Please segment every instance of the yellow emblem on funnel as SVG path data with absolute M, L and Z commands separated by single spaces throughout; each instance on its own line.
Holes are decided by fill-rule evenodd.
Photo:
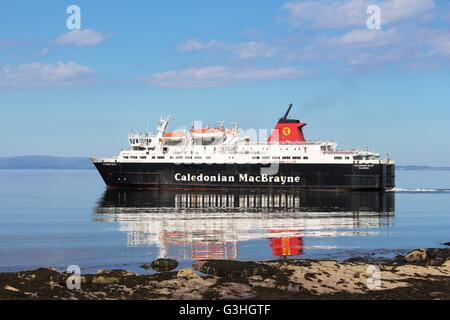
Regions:
M 284 127 L 286 128 L 283 128 L 282 132 L 284 136 L 289 136 L 291 133 L 291 129 L 288 127 Z

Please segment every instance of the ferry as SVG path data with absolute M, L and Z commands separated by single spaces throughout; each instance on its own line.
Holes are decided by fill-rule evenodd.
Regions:
M 199 127 L 194 125 L 190 130 L 167 131 L 170 117 L 161 116 L 156 133 L 130 133 L 128 138 L 131 148 L 120 152 L 118 156 L 107 158 L 92 157 L 92 160 L 108 188 L 144 189 L 175 188 L 189 189 L 193 188 L 222 189 L 245 188 L 268 188 L 272 189 L 287 188 L 330 190 L 386 191 L 395 188 L 395 162 L 389 158 L 381 159 L 380 154 L 372 151 L 355 149 L 351 150 L 339 150 L 335 141 L 306 141 L 303 131 L 306 124 L 296 119 L 288 118 L 292 108 L 291 103 L 285 114 L 279 120 L 266 141 L 262 142 L 253 141 L 249 136 L 242 135 L 238 125 L 228 129 L 223 124 L 213 127 Z

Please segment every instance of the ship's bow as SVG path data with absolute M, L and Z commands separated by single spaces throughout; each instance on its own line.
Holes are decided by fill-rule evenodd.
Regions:
M 117 172 L 119 166 L 116 159 L 110 158 L 99 158 L 93 157 L 91 160 L 95 166 L 102 178 L 105 183 L 108 187 L 112 187 L 114 183 L 112 179 L 114 175 L 115 172 Z

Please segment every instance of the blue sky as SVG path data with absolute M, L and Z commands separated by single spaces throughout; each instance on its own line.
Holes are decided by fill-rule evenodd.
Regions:
M 16 1 L 1 4 L 0 16 L 0 134 L 2 138 L 0 156 L 39 154 L 70 156 L 113 155 L 127 146 L 127 131 L 153 129 L 161 113 L 171 113 L 174 117 L 172 128 L 190 124 L 193 120 L 239 122 L 242 128 L 271 128 L 291 101 L 296 105 L 292 115 L 308 123 L 304 133 L 309 140 L 334 139 L 344 148 L 372 147 L 384 154 L 388 152 L 399 164 L 450 165 L 450 73 L 450 6 L 445 0 L 396 0 L 254 1 Z M 74 4 L 81 8 L 81 31 L 69 31 L 66 26 L 67 7 Z M 381 30 L 368 30 L 366 8 L 371 4 L 379 5 L 381 12 Z

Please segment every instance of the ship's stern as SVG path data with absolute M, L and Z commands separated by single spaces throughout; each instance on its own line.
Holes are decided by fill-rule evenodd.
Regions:
M 395 178 L 396 178 L 395 171 L 395 163 L 391 161 L 387 161 L 387 162 L 385 165 L 385 171 L 383 179 L 385 181 L 384 185 L 384 189 L 386 190 L 390 190 L 394 189 L 396 185 Z
M 395 165 L 393 161 L 391 160 L 385 160 L 381 162 L 380 167 L 379 176 L 380 180 L 379 184 L 382 191 L 388 191 L 394 189 L 396 184 L 395 179 Z

